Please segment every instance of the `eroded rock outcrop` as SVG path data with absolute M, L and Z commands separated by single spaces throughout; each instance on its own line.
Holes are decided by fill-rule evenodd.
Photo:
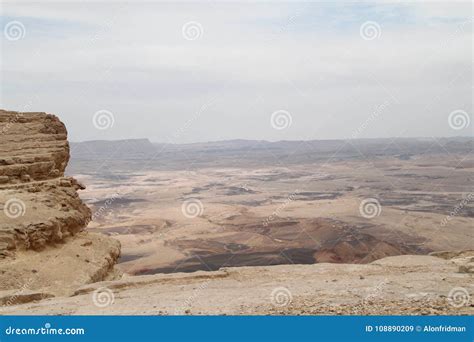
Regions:
M 85 227 L 92 217 L 89 209 L 81 200 L 76 191 L 82 187 L 72 178 L 64 177 L 64 171 L 69 159 L 69 145 L 67 139 L 67 132 L 64 125 L 56 116 L 43 113 L 24 113 L 0 111 L 0 123 L 3 127 L 0 139 L 0 201 L 3 210 L 0 222 L 0 254 L 5 255 L 7 250 L 24 249 L 40 249 L 51 243 L 58 242 L 69 236 L 73 235 Z
M 60 281 L 69 268 L 80 279 L 79 284 L 105 279 L 120 253 L 119 243 L 112 239 L 92 234 L 79 234 L 87 225 L 91 219 L 91 211 L 82 201 L 76 191 L 84 187 L 73 178 L 63 176 L 69 159 L 69 147 L 66 127 L 56 116 L 44 113 L 23 113 L 0 110 L 0 189 L 0 255 L 3 259 L 0 263 L 0 290 L 15 289 L 27 283 L 27 290 L 41 288 L 50 280 L 54 280 L 54 274 L 44 277 L 48 272 L 40 263 L 49 262 L 54 263 L 56 277 L 59 282 L 66 284 L 68 280 Z M 67 260 L 68 264 L 61 270 L 62 261 Z M 72 252 L 74 259 L 68 257 Z M 75 279 L 68 279 L 72 284 Z

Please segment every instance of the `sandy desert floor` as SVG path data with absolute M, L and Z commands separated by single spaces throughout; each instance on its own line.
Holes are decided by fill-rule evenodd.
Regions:
M 337 161 L 285 167 L 233 168 L 211 167 L 173 171 L 144 170 L 140 171 L 116 170 L 112 173 L 98 171 L 73 175 L 88 187 L 80 195 L 93 210 L 93 219 L 87 230 L 113 236 L 122 243 L 122 255 L 118 266 L 123 272 L 134 275 L 211 270 L 232 266 L 259 266 L 285 264 L 308 264 L 325 262 L 348 263 L 367 263 L 383 257 L 404 254 L 426 254 L 433 251 L 472 249 L 474 238 L 474 205 L 468 192 L 472 183 L 473 161 L 461 156 L 417 156 L 408 160 L 392 157 L 370 160 Z

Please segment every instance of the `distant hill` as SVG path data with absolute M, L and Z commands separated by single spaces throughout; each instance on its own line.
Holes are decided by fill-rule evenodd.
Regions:
M 230 140 L 213 142 L 182 144 L 153 143 L 146 139 L 139 139 L 108 141 L 101 140 L 76 143 L 71 143 L 71 162 L 69 168 L 71 172 L 87 172 L 88 168 L 104 165 L 114 169 L 131 170 L 145 166 L 156 169 L 174 169 L 208 167 L 243 167 L 247 166 L 288 164 L 311 163 L 325 161 L 350 160 L 363 158 L 370 159 L 390 156 L 401 159 L 409 159 L 416 155 L 456 153 L 467 154 L 474 150 L 474 139 L 469 137 L 456 137 L 454 138 L 416 138 L 333 140 L 287 141 L 272 142 L 260 140 Z
M 99 140 L 80 142 L 71 142 L 70 147 L 72 158 L 77 160 L 82 159 L 89 160 L 94 159 L 98 159 L 102 160 L 107 159 L 145 159 L 151 156 L 156 151 L 156 147 L 147 139 L 128 139 L 126 140 L 114 140 L 110 141 L 106 140 Z

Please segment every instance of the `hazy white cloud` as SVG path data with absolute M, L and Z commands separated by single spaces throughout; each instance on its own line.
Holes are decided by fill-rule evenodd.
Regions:
M 184 3 L 158 2 L 120 3 L 111 2 L 38 3 L 8 3 L 3 5 L 2 28 L 11 20 L 23 22 L 26 31 L 23 40 L 11 41 L 2 37 L 2 73 L 1 106 L 7 109 L 48 111 L 60 115 L 66 123 L 72 140 L 148 137 L 152 140 L 184 142 L 239 138 L 273 140 L 347 138 L 362 125 L 359 137 L 448 135 L 472 134 L 472 126 L 460 131 L 453 131 L 446 122 L 450 112 L 461 108 L 472 116 L 472 8 L 470 3 L 454 2 L 437 3 L 415 2 L 359 4 L 354 2 L 321 3 L 315 2 L 269 4 L 252 2 L 220 4 L 209 2 Z M 93 113 L 102 109 L 110 110 L 115 116 L 114 127 L 99 132 L 92 124 Z M 292 114 L 292 126 L 284 130 L 274 130 L 270 123 L 271 114 L 280 108 Z M 366 21 L 375 21 L 380 27 L 379 37 L 372 40 L 362 39 L 359 27 Z M 184 23 L 196 21 L 203 27 L 197 40 L 184 39 L 182 30 Z M 380 111 L 369 124 L 363 125 L 375 111 Z

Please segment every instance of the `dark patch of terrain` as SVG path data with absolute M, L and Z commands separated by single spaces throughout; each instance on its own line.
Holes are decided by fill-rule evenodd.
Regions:
M 287 220 L 277 219 L 265 226 L 259 223 L 251 222 L 247 224 L 233 224 L 227 227 L 233 231 L 248 232 L 259 235 L 265 239 L 272 239 L 276 247 L 269 247 L 269 245 L 251 246 L 239 243 L 202 239 L 177 240 L 170 242 L 172 246 L 187 253 L 189 257 L 167 266 L 140 270 L 135 274 L 145 274 L 204 271 L 212 271 L 224 267 L 259 266 L 290 264 L 312 264 L 320 262 L 347 263 L 368 263 L 387 256 L 407 254 L 424 254 L 431 252 L 419 246 L 422 240 L 413 238 L 410 246 L 392 236 L 378 237 L 360 231 L 371 226 L 351 226 L 346 223 L 327 219 L 309 219 Z
M 110 208 L 119 207 L 123 207 L 129 205 L 133 203 L 146 202 L 146 200 L 144 199 L 134 198 L 112 197 L 96 201 L 88 204 L 93 205 L 93 206 L 98 208 L 103 207 Z
M 89 231 L 98 232 L 102 233 L 106 235 L 119 235 L 138 234 L 151 233 L 155 231 L 156 227 L 152 225 L 136 225 L 132 226 L 122 226 L 118 227 L 98 228 L 90 228 L 88 229 Z
M 314 255 L 315 250 L 306 248 L 295 248 L 280 251 L 256 252 L 242 254 L 232 253 L 227 253 L 211 255 L 196 255 L 185 260 L 168 267 L 142 270 L 134 274 L 139 275 L 163 273 L 188 272 L 193 272 L 201 270 L 208 271 L 214 271 L 224 267 L 257 266 L 262 266 L 288 264 L 311 264 L 315 263 Z

